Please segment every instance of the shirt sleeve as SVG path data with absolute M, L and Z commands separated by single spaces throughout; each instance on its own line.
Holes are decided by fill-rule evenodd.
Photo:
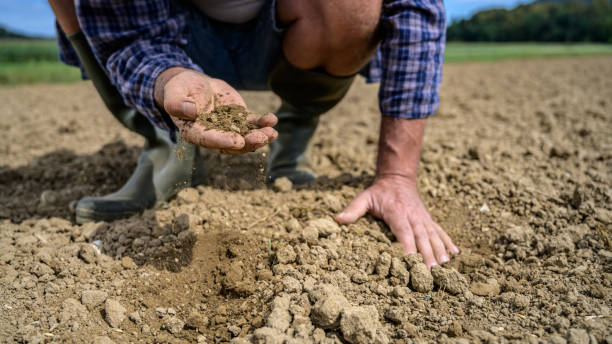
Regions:
M 153 95 L 155 80 L 165 69 L 178 66 L 201 71 L 200 67 L 193 63 L 182 48 L 187 43 L 186 34 L 186 12 L 176 1 L 164 0 L 137 0 L 133 1 L 117 0 L 76 0 L 77 15 L 82 29 L 90 44 L 98 61 L 105 69 L 111 81 L 119 90 L 126 104 L 135 108 L 157 126 L 169 131 L 173 134 L 175 127 L 167 114 L 156 106 Z
M 380 47 L 380 74 L 381 83 L 379 91 L 379 101 L 381 113 L 388 116 L 406 118 L 423 118 L 432 115 L 436 110 L 439 104 L 439 88 L 441 84 L 446 24 L 444 4 L 442 0 L 386 0 L 383 5 L 383 12 L 381 18 L 381 27 L 383 35 L 383 40 Z

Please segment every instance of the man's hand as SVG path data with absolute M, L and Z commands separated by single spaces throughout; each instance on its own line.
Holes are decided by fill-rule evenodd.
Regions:
M 262 116 L 250 115 L 249 120 L 260 129 L 253 130 L 244 137 L 234 132 L 228 132 L 208 129 L 194 121 L 199 113 L 211 112 L 216 106 L 235 104 L 246 107 L 245 102 L 236 90 L 222 80 L 211 78 L 196 71 L 178 67 L 174 67 L 165 71 L 157 78 L 155 86 L 155 100 L 158 106 L 162 107 L 170 116 L 179 129 L 182 136 L 188 142 L 226 154 L 241 154 L 253 151 L 275 140 L 278 134 L 272 127 L 277 123 L 277 117 L 270 113 Z
M 374 184 L 358 195 L 355 199 L 336 219 L 341 224 L 351 223 L 367 213 L 383 220 L 387 223 L 398 240 L 402 245 L 406 254 L 421 253 L 425 263 L 428 267 L 446 262 L 450 259 L 448 252 L 455 254 L 460 252 L 446 233 L 431 217 L 419 196 L 417 188 L 417 173 L 422 141 L 426 120 L 413 120 L 399 119 L 383 116 L 379 146 L 377 165 L 377 174 Z
M 398 240 L 402 245 L 406 254 L 421 253 L 425 263 L 428 267 L 450 261 L 447 251 L 456 254 L 460 252 L 446 233 L 431 217 L 420 198 L 415 183 L 403 176 L 390 175 L 378 177 L 370 187 L 358 195 L 355 199 L 336 219 L 340 224 L 352 223 L 368 212 L 372 215 L 383 220 L 387 223 Z

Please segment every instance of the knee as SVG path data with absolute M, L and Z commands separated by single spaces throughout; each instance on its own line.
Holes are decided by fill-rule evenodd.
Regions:
M 283 14 L 292 13 L 289 22 L 287 34 L 285 38 L 284 49 L 288 59 L 299 68 L 308 69 L 326 65 L 327 60 L 341 59 L 349 65 L 361 62 L 351 60 L 362 59 L 363 52 L 372 50 L 377 44 L 377 29 L 381 12 L 382 0 L 304 0 L 300 1 L 292 0 L 281 1 L 279 3 L 279 18 L 283 24 Z M 285 7 L 291 7 L 291 11 L 283 10 L 281 4 L 291 2 Z

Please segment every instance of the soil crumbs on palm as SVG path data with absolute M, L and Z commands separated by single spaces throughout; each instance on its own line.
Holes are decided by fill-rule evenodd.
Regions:
M 209 129 L 216 129 L 224 131 L 236 132 L 243 136 L 247 135 L 252 130 L 258 128 L 248 121 L 247 117 L 249 113 L 245 108 L 239 105 L 222 105 L 214 108 L 212 112 L 200 114 L 196 120 L 199 123 Z

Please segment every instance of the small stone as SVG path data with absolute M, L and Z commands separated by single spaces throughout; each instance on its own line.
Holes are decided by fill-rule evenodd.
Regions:
M 425 293 L 430 292 L 433 288 L 434 284 L 433 281 L 433 277 L 427 267 L 424 263 L 415 263 L 410 270 L 410 284 L 412 289 L 418 292 Z
M 150 326 L 146 324 L 144 324 L 141 328 L 141 333 L 145 335 L 149 335 L 151 332 Z
M 118 301 L 111 299 L 107 299 L 105 303 L 105 319 L 108 324 L 113 328 L 119 328 L 124 320 L 125 318 L 126 309 Z
M 196 338 L 197 343 L 200 344 L 205 344 L 206 342 L 206 337 L 203 335 L 198 335 Z
M 389 342 L 388 338 L 380 331 L 381 327 L 378 317 L 378 312 L 375 306 L 369 305 L 370 306 L 356 307 L 346 307 L 342 312 L 340 323 L 340 327 L 344 339 L 348 342 L 354 344 L 371 344 L 373 343 L 384 344 Z
M 93 341 L 93 344 L 115 344 L 109 337 L 105 336 L 96 336 Z
M 333 234 L 340 232 L 340 228 L 338 224 L 333 220 L 326 218 L 318 218 L 320 219 L 315 219 L 308 222 L 308 226 L 316 228 L 318 235 L 323 237 L 327 237 Z
M 178 318 L 174 316 L 169 316 L 164 322 L 162 326 L 165 329 L 172 334 L 176 334 L 180 333 L 183 329 L 185 325 L 183 321 Z
M 170 307 L 168 308 L 167 309 L 167 314 L 170 315 L 176 315 L 176 310 L 174 308 Z
M 444 268 L 440 266 L 433 266 L 431 270 L 432 275 L 434 280 L 434 284 L 441 290 L 446 292 L 452 295 L 456 295 L 461 294 L 468 289 L 468 284 L 464 277 L 457 271 L 453 268 L 449 269 Z
M 589 344 L 590 340 L 589 336 L 586 330 L 582 329 L 577 329 L 573 328 L 568 331 L 568 344 Z
M 289 178 L 285 177 L 278 177 L 280 178 L 276 178 L 273 184 L 273 186 L 276 191 L 283 192 L 288 192 L 292 190 L 293 186 L 293 184 Z
M 292 246 L 288 245 L 281 247 L 278 251 L 277 250 L 276 256 L 278 263 L 283 264 L 289 264 L 294 262 L 297 256 L 297 255 L 295 251 Z
M 481 296 L 489 296 L 489 297 L 498 295 L 500 292 L 500 288 L 499 284 L 492 284 L 480 282 L 475 282 L 470 286 L 470 290 L 473 294 Z
M 142 320 L 140 314 L 137 312 L 133 312 L 128 315 L 128 317 L 129 319 L 136 324 L 142 323 L 141 322 Z
M 95 307 L 104 303 L 108 296 L 106 292 L 99 290 L 84 290 L 81 295 L 81 303 L 91 309 Z

